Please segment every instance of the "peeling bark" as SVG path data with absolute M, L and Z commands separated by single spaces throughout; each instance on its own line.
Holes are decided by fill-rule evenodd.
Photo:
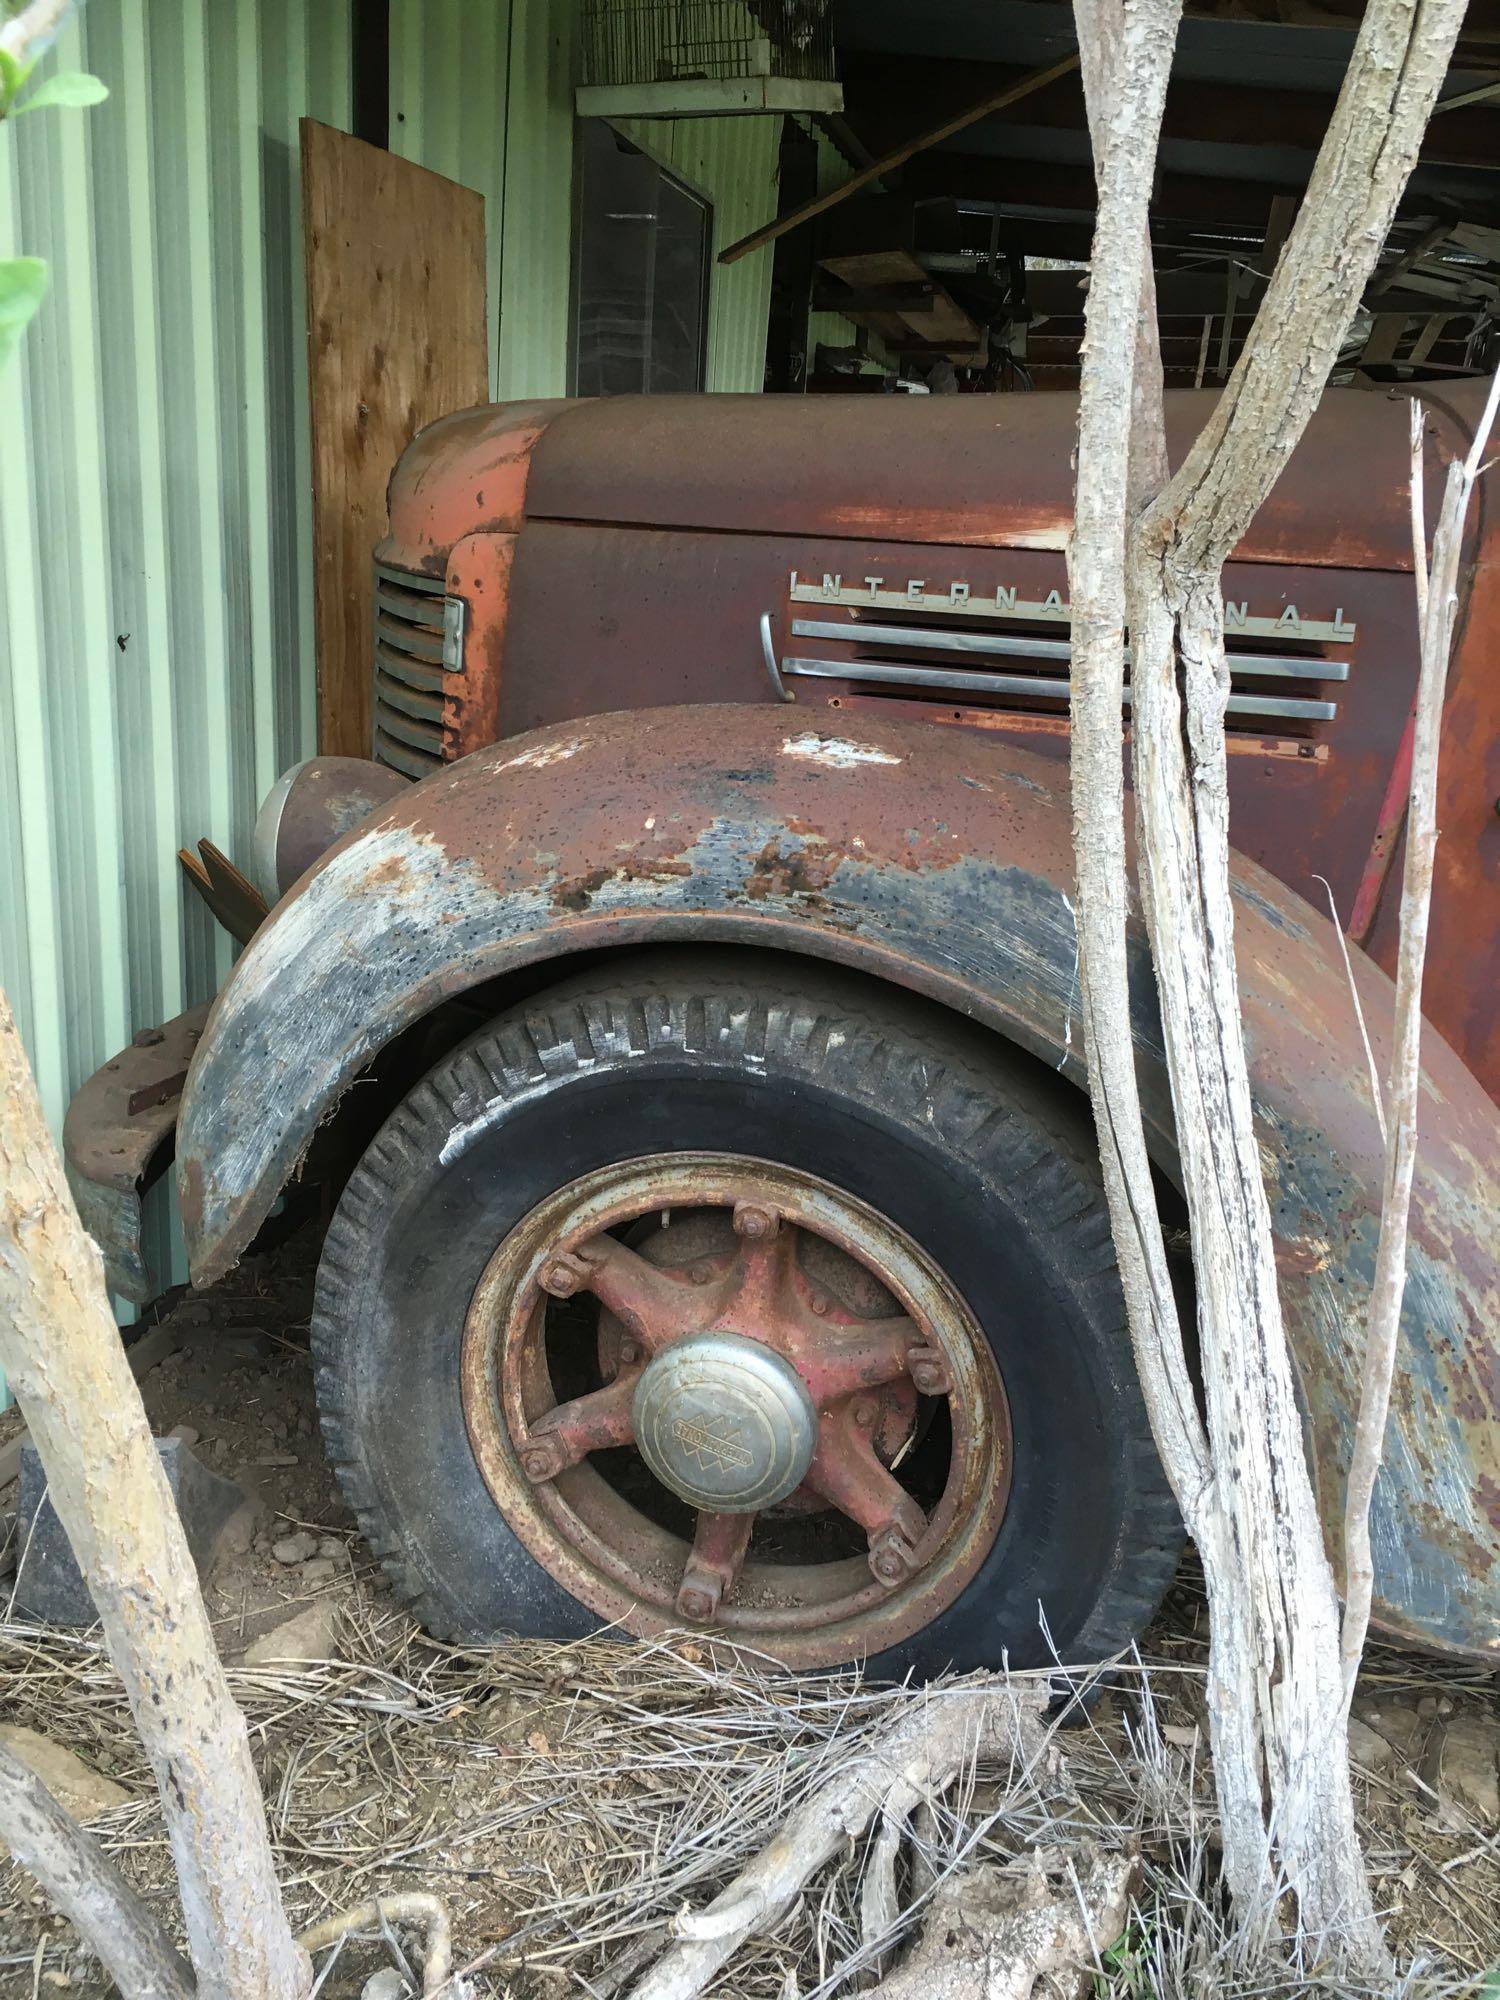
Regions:
M 1178 474 L 1165 482 L 1159 359 L 1145 239 L 1146 205 L 1179 9 L 1176 0 L 1075 0 L 1099 193 L 1080 404 L 1076 523 L 1069 559 L 1074 621 L 1072 762 L 1081 972 L 1093 1102 L 1138 1365 L 1162 1458 L 1203 1561 L 1211 1611 L 1209 1714 L 1228 1883 L 1247 1934 L 1267 1923 L 1281 1889 L 1294 1891 L 1305 1949 L 1377 1979 L 1389 1969 L 1354 1830 L 1337 1600 L 1308 1472 L 1281 1313 L 1240 1018 L 1228 878 L 1227 693 L 1221 571 L 1304 430 L 1394 215 L 1463 15 L 1458 0 L 1372 0 L 1303 206 L 1226 391 Z M 1128 1035 L 1120 695 L 1127 624 L 1132 647 L 1132 733 L 1141 899 L 1155 968 L 1194 1250 L 1207 1437 L 1192 1406 L 1181 1326 L 1168 1288 Z
M 1075 1859 L 1055 1850 L 1034 1850 L 1007 1869 L 989 1864 L 960 1872 L 937 1888 L 920 1939 L 902 1966 L 872 1990 L 876 2000 L 1033 2000 L 1034 1995 L 1056 1996 L 1089 1992 L 1106 1953 L 1122 1936 L 1129 1918 L 1137 1864 L 1132 1856 L 1084 1851 Z
M 1366 1326 L 1362 1386 L 1346 1494 L 1344 1543 L 1345 1587 L 1342 1656 L 1345 1708 L 1352 1698 L 1369 1621 L 1374 1582 L 1369 1513 L 1382 1456 L 1405 1285 L 1408 1218 L 1416 1155 L 1420 1076 L 1421 995 L 1437 838 L 1436 802 L 1442 712 L 1457 609 L 1457 585 L 1465 519 L 1500 404 L 1500 380 L 1497 374 L 1466 460 L 1450 465 L 1429 564 L 1422 514 L 1424 414 L 1413 402 L 1411 497 L 1421 656 L 1408 803 L 1396 980 L 1396 1008 L 1385 1136 L 1385 1170 L 1380 1231 Z
M 309 1961 L 295 1944 L 282 1909 L 246 1727 L 227 1689 L 187 1544 L 109 1305 L 99 1253 L 77 1217 L 8 1005 L 0 994 L 0 1366 L 20 1400 L 48 1476 L 50 1496 L 93 1594 L 110 1656 L 121 1677 L 162 1797 L 200 2000 L 298 2000 L 309 1984 Z

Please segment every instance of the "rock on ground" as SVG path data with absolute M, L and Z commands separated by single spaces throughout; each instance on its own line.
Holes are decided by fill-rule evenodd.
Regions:
M 361 1990 L 361 2000 L 406 2000 L 410 1990 L 400 1972 L 392 1966 L 377 1971 L 366 1980 Z
M 132 1794 L 82 1761 L 74 1752 L 29 1728 L 0 1724 L 0 1743 L 40 1779 L 57 1801 L 74 1818 L 84 1823 L 107 1811 L 130 1802 Z
M 1471 1712 L 1453 1715 L 1436 1731 L 1425 1758 L 1422 1776 L 1437 1792 L 1445 1808 L 1488 1829 L 1500 1822 L 1500 1735 L 1494 1717 Z
M 292 1616 L 253 1642 L 242 1657 L 244 1666 L 259 1667 L 279 1663 L 306 1663 L 337 1658 L 334 1636 L 338 1604 L 330 1596 L 311 1601 Z
M 1357 1718 L 1351 1717 L 1348 1726 L 1349 1749 L 1351 1760 L 1355 1766 L 1370 1772 L 1383 1772 L 1393 1768 L 1397 1755 L 1396 1747 L 1376 1728 Z
M 302 1564 L 315 1555 L 319 1539 L 305 1530 L 299 1530 L 272 1543 L 271 1555 L 280 1565 L 291 1566 Z

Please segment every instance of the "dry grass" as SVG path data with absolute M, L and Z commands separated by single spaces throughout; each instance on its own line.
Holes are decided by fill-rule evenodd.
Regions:
M 450 1905 L 458 1960 L 480 1994 L 617 1996 L 626 1992 L 675 1911 L 708 1900 L 811 1788 L 829 1781 L 889 1725 L 894 1705 L 930 1696 L 865 1685 L 855 1673 L 796 1679 L 750 1661 L 718 1663 L 690 1638 L 644 1646 L 607 1635 L 566 1646 L 520 1642 L 478 1654 L 436 1646 L 364 1582 L 344 1602 L 337 1664 L 231 1673 L 249 1720 L 289 1907 L 298 1925 L 382 1889 L 433 1888 Z M 924 1827 L 905 1879 L 919 1906 L 934 1881 L 964 1861 L 1008 1858 L 1035 1843 L 1137 1845 L 1144 1880 L 1136 1922 L 1096 1975 L 1097 2000 L 1335 1992 L 1313 1969 L 1275 1985 L 1237 1959 L 1217 1889 L 1211 1788 L 1190 1729 L 1201 1708 L 1203 1650 L 1190 1583 L 1184 1584 L 1146 1662 L 1125 1662 L 1112 1687 L 1062 1734 L 1068 1784 L 1031 1772 L 972 1771 Z M 45 1730 L 137 1795 L 95 1829 L 164 1912 L 172 1909 L 170 1866 L 153 1795 L 118 1684 L 94 1637 L 0 1623 L 0 1716 Z M 1402 1991 L 1431 1998 L 1464 1993 L 1500 1953 L 1500 1863 L 1479 1835 L 1421 1833 L 1421 1795 L 1399 1778 L 1368 1792 L 1370 1846 L 1380 1885 L 1401 1891 L 1393 1931 L 1411 1966 Z M 857 1923 L 861 1852 L 828 1868 L 777 1932 L 734 1961 L 713 1990 L 734 2000 L 827 2000 L 871 1985 Z M 92 1962 L 0 1873 L 0 1992 L 33 1994 L 53 1971 L 87 1986 Z M 1372 1661 L 1372 1685 L 1446 1685 L 1466 1700 L 1483 1676 L 1383 1655 Z M 351 1993 L 395 1943 L 351 1944 L 329 1970 L 324 1995 Z

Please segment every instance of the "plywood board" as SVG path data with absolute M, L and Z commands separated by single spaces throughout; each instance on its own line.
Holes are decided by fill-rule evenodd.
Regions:
M 386 532 L 385 493 L 391 470 L 412 434 L 440 416 L 485 401 L 488 395 L 484 201 L 479 193 L 316 121 L 303 119 L 301 137 L 312 451 L 318 747 L 322 753 L 369 756 L 371 743 L 372 550 Z

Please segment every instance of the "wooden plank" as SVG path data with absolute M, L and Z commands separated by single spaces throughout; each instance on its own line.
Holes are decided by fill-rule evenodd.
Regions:
M 414 432 L 442 415 L 488 400 L 484 197 L 417 165 L 312 120 L 301 120 L 301 139 L 312 448 L 318 747 L 325 754 L 369 756 L 371 745 L 372 550 L 386 530 L 385 492 L 393 465 Z

